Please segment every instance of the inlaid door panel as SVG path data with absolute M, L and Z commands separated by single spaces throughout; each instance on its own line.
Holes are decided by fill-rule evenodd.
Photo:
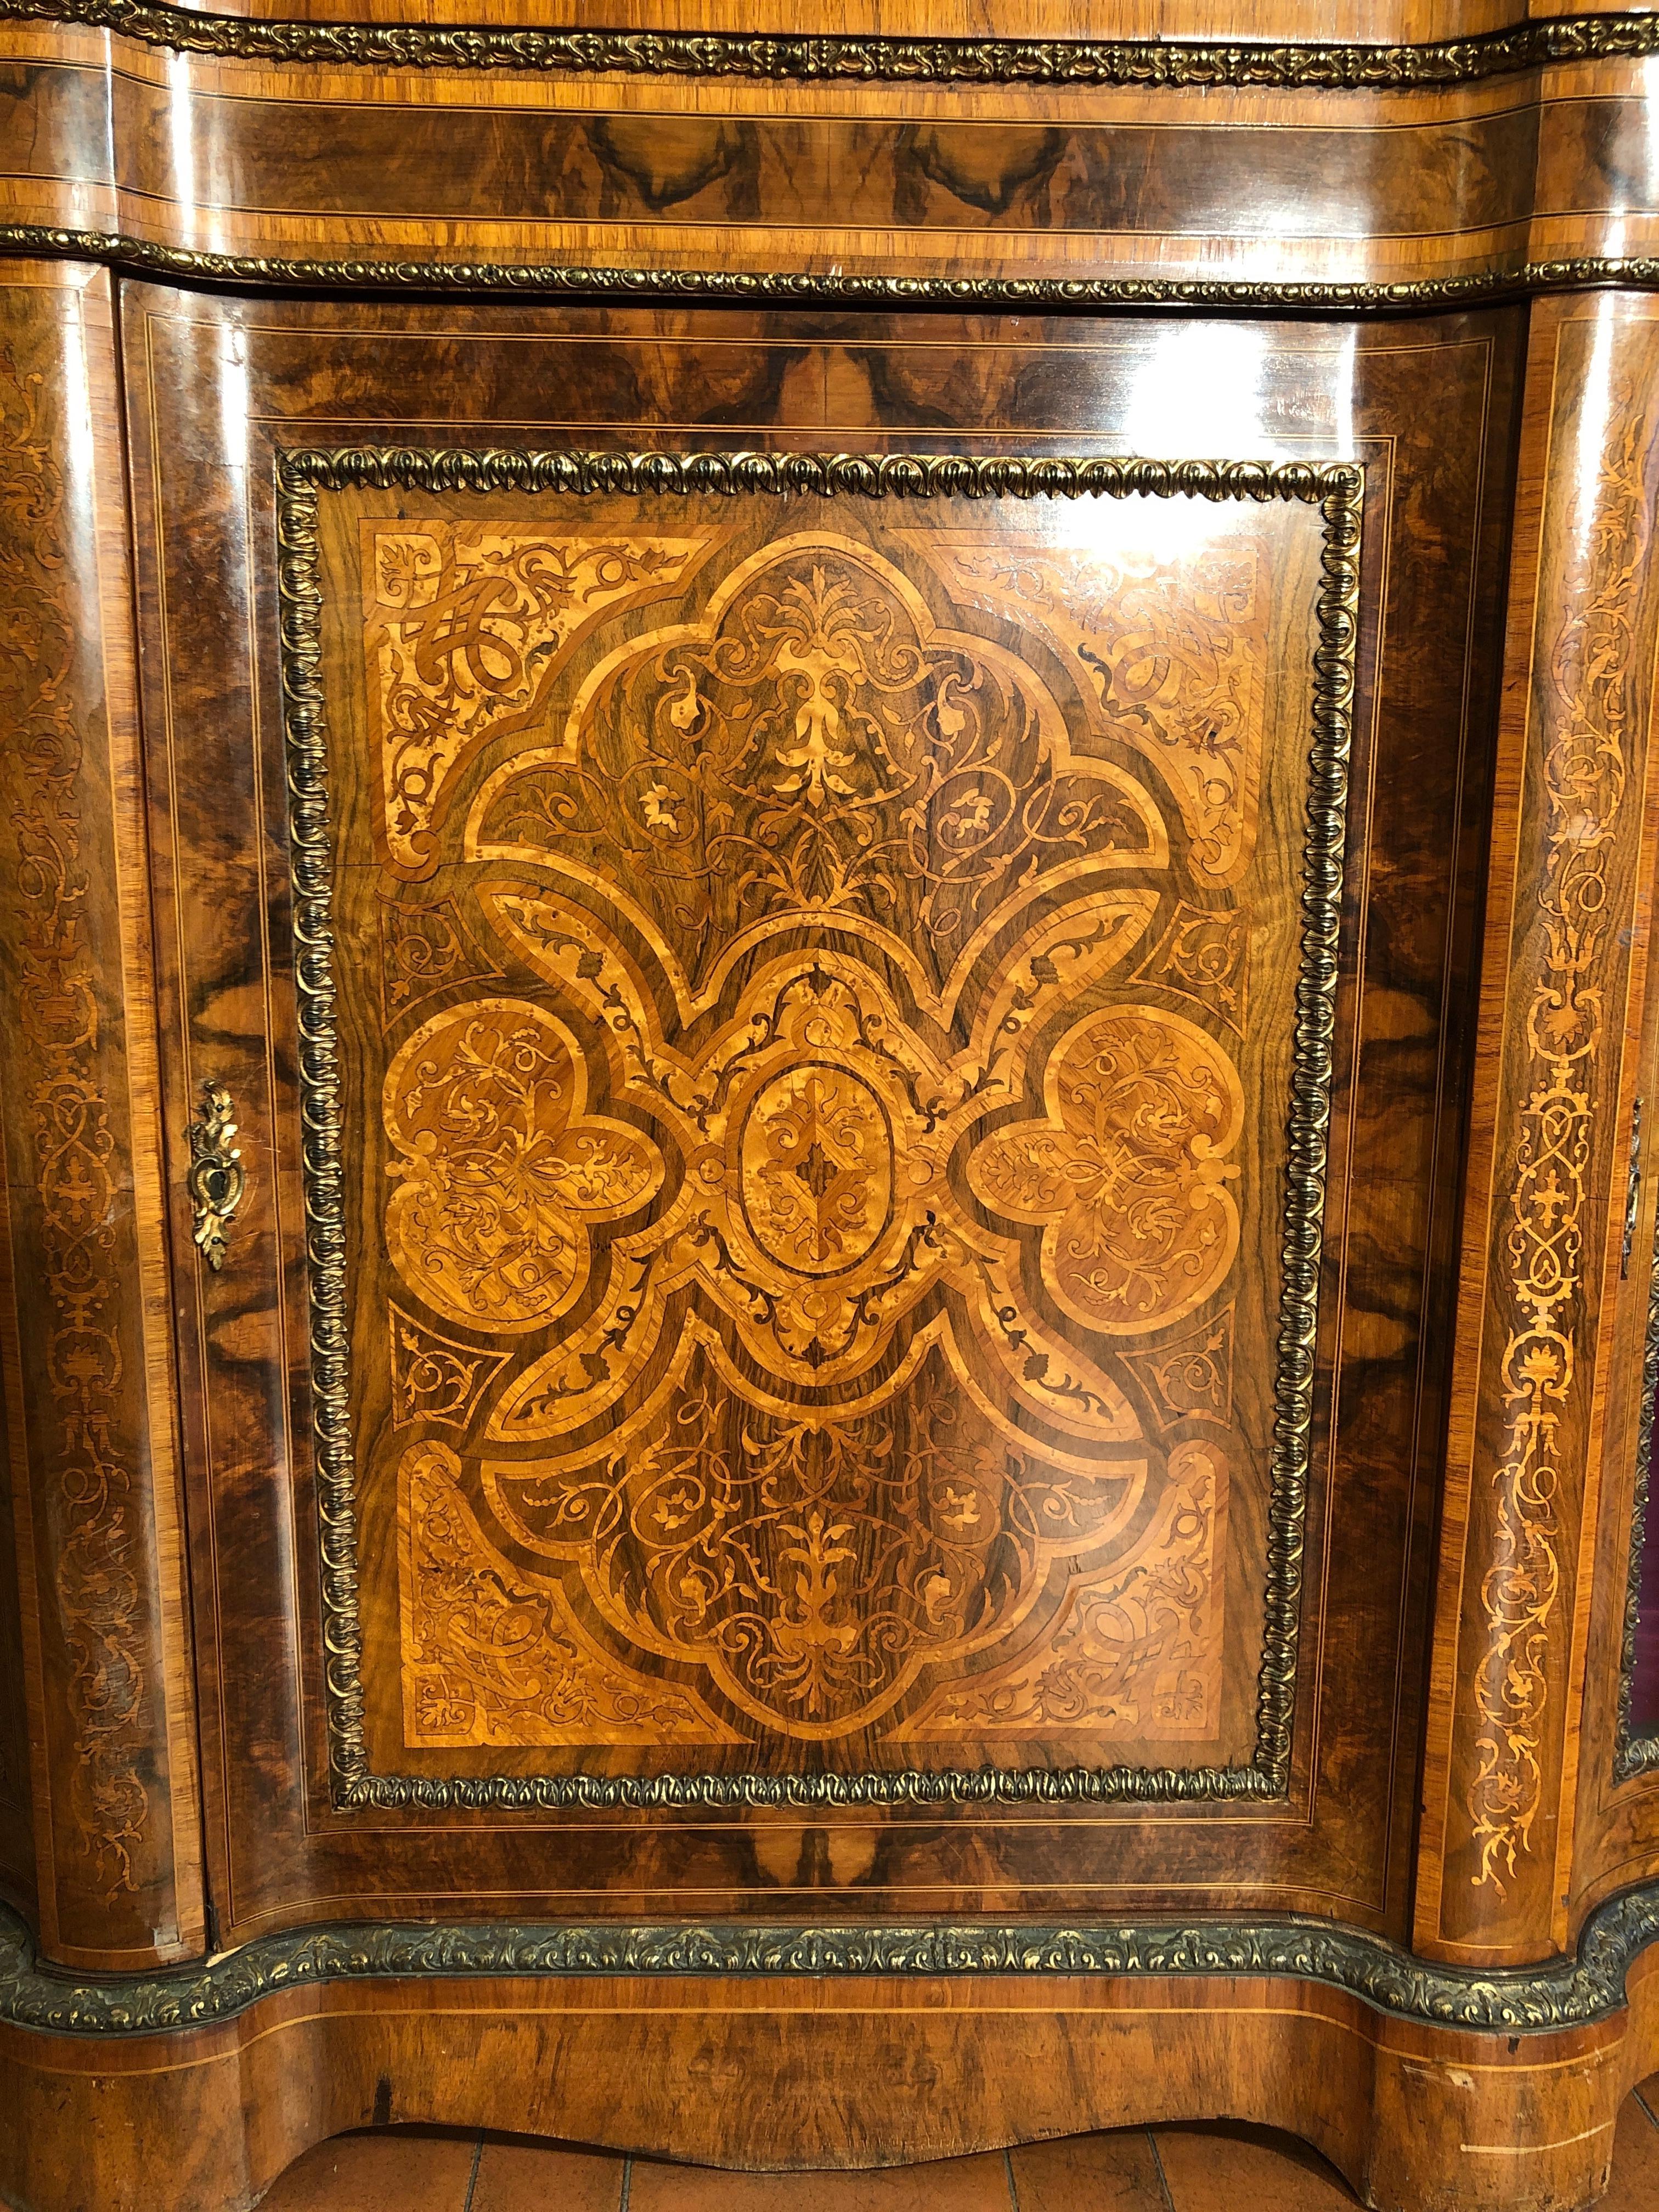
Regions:
M 1285 1421 L 1280 1537 L 1301 1518 L 1312 1279 L 1287 1283 L 1280 1253 L 1316 1236 L 1336 884 L 1305 914 L 1297 879 L 1340 853 L 1359 501 L 1351 473 L 1260 481 L 1030 497 L 1012 493 L 871 496 L 866 467 L 810 471 L 828 492 L 748 489 L 432 493 L 454 465 L 387 463 L 368 451 L 287 470 L 293 694 L 325 702 L 298 741 L 334 823 L 314 927 L 335 932 L 329 984 L 310 976 L 316 1125 L 339 1130 L 311 1204 L 344 1242 L 318 1283 L 319 1334 L 345 1323 L 319 1387 L 346 1426 L 323 1461 L 328 1510 L 398 1571 L 398 1645 L 375 1650 L 376 1590 L 331 1589 L 339 1643 L 359 1648 L 367 1762 L 343 1699 L 338 1759 L 353 1781 L 438 1748 L 556 1751 L 533 1771 L 738 1777 L 711 1801 L 753 1800 L 784 1773 L 812 1782 L 970 1765 L 1034 1791 L 1054 1765 L 1209 1765 L 1256 1782 L 1254 1677 L 1267 1582 L 1274 1413 Z M 1255 1541 L 1228 1543 L 1231 1471 L 1270 1475 L 1239 1508 Z M 1223 1698 L 1226 1583 L 1236 1577 L 1242 1646 Z M 404 484 L 362 498 L 349 480 L 392 471 Z
M 1389 331 L 782 321 L 185 304 L 137 289 L 126 303 L 179 1204 L 180 1340 L 191 1382 L 192 1529 L 210 1726 L 209 1830 L 222 1928 L 350 1911 L 512 1912 L 1107 1911 L 1132 1900 L 1294 1906 L 1396 1926 L 1419 1714 L 1409 1632 L 1421 1604 L 1468 996 L 1474 846 L 1492 676 L 1469 646 L 1496 585 L 1516 323 L 1503 316 Z M 214 1268 L 191 1249 L 186 1133 L 207 1084 L 230 1103 L 242 1188 Z

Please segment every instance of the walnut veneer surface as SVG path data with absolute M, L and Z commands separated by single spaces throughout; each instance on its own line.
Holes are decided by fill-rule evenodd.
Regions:
M 310 2142 L 378 2118 L 512 2130 L 732 2166 L 871 2166 L 1222 2113 L 1302 2132 L 1376 2206 L 1582 2207 L 1603 2184 L 1619 2100 L 1656 2061 L 1659 1703 L 1645 1502 L 1656 1390 L 1653 917 L 1659 406 L 1654 16 L 1194 15 L 846 19 L 242 16 L 69 0 L 0 18 L 0 1066 L 7 1501 L 0 1519 L 0 2191 L 26 2208 L 250 2204 Z

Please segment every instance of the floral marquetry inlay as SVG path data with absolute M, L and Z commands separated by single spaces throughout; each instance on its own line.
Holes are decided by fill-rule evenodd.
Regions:
M 1170 789 L 1193 839 L 1194 875 L 1200 883 L 1232 884 L 1247 866 L 1255 833 L 1264 725 L 1268 605 L 1259 576 L 1257 549 L 1247 542 L 1200 543 L 1164 559 L 1144 549 L 1070 544 L 1034 537 L 987 544 L 982 537 L 916 532 L 915 542 L 939 574 L 952 599 L 1046 635 L 1077 668 L 1097 721 L 1156 765 Z
M 399 874 L 428 875 L 434 856 L 434 834 L 453 771 L 492 730 L 523 715 L 548 683 L 564 650 L 604 612 L 643 599 L 682 580 L 700 542 L 648 533 L 593 537 L 462 526 L 436 519 L 427 525 L 374 532 L 365 546 L 366 635 L 369 649 L 369 695 L 380 738 L 381 831 L 386 860 Z
M 513 1330 L 528 1328 L 561 1311 L 587 1279 L 591 1224 L 632 1213 L 662 1180 L 662 1163 L 654 1146 L 631 1128 L 584 1112 L 585 1065 L 564 1027 L 523 1001 L 482 1000 L 435 1016 L 404 1044 L 386 1076 L 384 1114 L 399 1184 L 386 1208 L 387 1243 L 404 1282 L 447 1317 Z
M 1220 1690 L 1222 1583 L 1219 1549 L 1225 1526 L 1228 1465 L 1219 1449 L 1194 1440 L 1179 1445 L 1170 1457 L 1171 1481 L 1151 1542 L 1138 1557 L 1072 1584 L 1051 1635 L 1037 1652 L 936 1694 L 906 1732 L 918 1741 L 942 1734 L 1038 1734 L 1073 1728 L 1084 1717 L 1104 1736 L 1202 1736 L 1213 1732 Z
M 1104 750 L 1076 750 L 1056 692 L 1025 659 L 990 640 L 940 626 L 905 573 L 878 552 L 836 532 L 798 531 L 768 544 L 723 578 L 701 620 L 649 631 L 601 658 L 575 693 L 555 746 L 520 748 L 484 786 L 468 831 L 469 854 L 536 862 L 602 892 L 615 911 L 648 935 L 682 1001 L 704 1005 L 736 961 L 774 934 L 781 918 L 807 918 L 902 964 L 917 994 L 931 1006 L 953 999 L 967 961 L 1056 882 L 1164 863 L 1168 837 L 1152 796 Z
M 753 1390 L 704 1326 L 695 1325 L 672 1382 L 589 1455 L 485 1466 L 485 1490 L 498 1518 L 530 1550 L 576 1563 L 592 1603 L 629 1642 L 699 1662 L 741 1712 L 795 1736 L 843 1735 L 882 1717 L 923 1668 L 1003 1640 L 1035 1601 L 1048 1559 L 1120 1544 L 1146 1487 L 1144 1455 L 1097 1460 L 1028 1445 L 963 1383 L 963 1364 L 927 1330 L 890 1380 L 835 1409 L 791 1403 Z
M 336 564 L 361 575 L 362 636 L 322 617 L 331 803 L 345 829 L 333 880 L 346 1217 L 358 1558 L 397 1561 L 397 1590 L 361 1569 L 363 1672 L 397 1668 L 402 1741 L 377 1690 L 366 1725 L 378 1767 L 515 1748 L 545 1774 L 815 1772 L 1250 1759 L 1249 1641 L 1265 1568 L 1228 1534 L 1262 1528 L 1272 1474 L 1286 1182 L 1304 928 L 1301 841 L 1310 819 L 1323 513 L 1304 490 L 1272 499 L 872 499 L 795 489 L 787 501 L 623 483 L 599 468 L 580 494 L 424 492 L 412 522 L 384 490 L 341 489 L 319 503 Z
M 410 1745 L 727 1743 L 738 1741 L 694 1697 L 609 1662 L 555 1588 L 525 1583 L 489 1544 L 463 1492 L 456 1455 L 436 1443 L 410 1447 L 400 1462 L 405 1729 Z
M 1061 1040 L 1050 1060 L 1045 1086 L 1048 1114 L 1045 1121 L 1018 1123 L 982 1143 L 968 1160 L 969 1183 L 988 1207 L 1012 1219 L 1043 1224 L 1043 1277 L 1058 1304 L 1085 1325 L 1114 1334 L 1135 1334 L 1181 1316 L 1203 1301 L 1228 1273 L 1237 1248 L 1238 1211 L 1226 1184 L 1240 1172 L 1227 1158 L 1244 1118 L 1242 1085 L 1228 1056 L 1188 1021 L 1152 1007 L 1111 1008 L 1079 1024 Z

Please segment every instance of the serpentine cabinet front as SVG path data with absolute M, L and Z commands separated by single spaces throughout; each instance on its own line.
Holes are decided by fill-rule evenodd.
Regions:
M 1379 2205 L 1579 2206 L 1603 2181 L 1618 2097 L 1654 2054 L 1642 1978 L 1659 1833 L 1645 1763 L 1659 1707 L 1639 1629 L 1652 1190 L 1638 1148 L 1655 1042 L 1649 968 L 1659 318 L 1633 289 L 1385 316 L 1046 314 L 263 296 L 26 258 L 0 264 L 3 981 L 13 1496 L 3 1833 L 18 1922 L 3 1990 L 0 2187 L 30 2208 L 251 2201 L 306 2142 L 372 2119 L 484 2123 L 734 2164 L 866 2164 L 1152 2118 L 1237 2113 L 1308 2135 Z

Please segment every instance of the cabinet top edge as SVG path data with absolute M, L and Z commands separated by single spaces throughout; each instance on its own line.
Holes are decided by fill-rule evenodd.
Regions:
M 533 0 L 369 0 L 367 16 L 336 15 L 331 0 L 299 0 L 297 13 L 267 13 L 260 0 L 223 12 L 156 0 L 5 0 L 0 18 L 99 30 L 168 52 L 308 65 L 822 82 L 1100 86 L 1154 89 L 1421 90 L 1474 83 L 1562 64 L 1647 58 L 1659 52 L 1659 12 L 1640 9 L 1516 18 L 1511 0 L 1395 0 L 1386 10 L 1280 0 L 1236 12 L 1189 4 L 1166 9 L 1079 7 L 1066 37 L 1048 36 L 1035 3 L 1001 9 L 993 33 L 970 0 L 917 0 L 905 11 L 878 10 L 862 0 L 823 15 L 823 30 L 774 0 L 696 6 L 688 0 L 617 0 L 615 21 L 541 21 Z M 902 31 L 892 29 L 896 12 L 915 17 Z M 1333 27 L 1366 34 L 1332 38 Z

